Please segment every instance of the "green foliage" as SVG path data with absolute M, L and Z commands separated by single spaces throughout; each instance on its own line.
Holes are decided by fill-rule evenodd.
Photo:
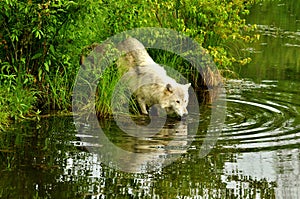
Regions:
M 104 30 L 102 36 L 106 35 L 110 36 L 120 32 L 139 27 L 155 27 L 170 28 L 182 32 L 198 41 L 210 53 L 220 70 L 227 75 L 231 75 L 231 68 L 233 64 L 243 65 L 249 63 L 251 60 L 247 55 L 242 53 L 243 44 L 258 39 L 259 35 L 251 35 L 251 31 L 255 30 L 255 26 L 248 26 L 244 18 L 249 12 L 248 8 L 255 2 L 239 0 L 235 1 L 223 0 L 202 0 L 198 1 L 192 0 L 177 1 L 169 0 L 163 1 L 151 0 L 141 1 L 127 0 L 122 2 L 116 1 L 103 1 L 104 8 L 103 11 L 105 19 Z M 173 58 L 166 52 L 160 52 L 155 55 L 155 52 L 150 55 L 160 63 L 164 63 L 170 66 L 175 66 L 176 70 L 181 72 L 185 77 L 189 77 L 196 85 L 199 85 L 199 78 L 196 71 L 181 59 L 172 54 Z M 106 89 L 105 96 L 101 93 L 95 109 L 99 112 L 109 112 L 110 105 L 105 101 L 110 98 L 115 79 L 112 79 L 110 84 L 99 84 L 99 88 Z M 107 79 L 112 78 L 108 76 Z
M 134 0 L 112 1 L 105 0 L 97 1 L 86 1 L 82 0 L 74 1 L 67 0 L 45 1 L 30 0 L 28 1 L 6 0 L 0 2 L 1 13 L 0 18 L 0 53 L 1 87 L 5 87 L 5 93 L 1 94 L 1 101 L 0 108 L 3 118 L 15 118 L 29 114 L 33 110 L 50 110 L 54 109 L 65 110 L 70 110 L 72 91 L 74 80 L 79 67 L 79 58 L 83 49 L 95 42 L 100 42 L 117 33 L 139 27 L 157 27 L 170 28 L 181 32 L 195 39 L 209 51 L 220 69 L 227 70 L 233 63 L 246 64 L 250 59 L 241 54 L 236 52 L 241 50 L 231 49 L 233 42 L 240 49 L 240 43 L 253 41 L 257 36 L 250 36 L 247 32 L 254 28 L 246 25 L 243 16 L 249 13 L 248 8 L 254 1 L 234 0 L 186 0 L 182 1 L 167 0 L 163 1 L 151 0 L 138 1 Z M 17 99 L 3 100 L 12 96 L 16 92 L 26 105 L 12 105 L 8 104 L 12 102 L 21 103 Z M 104 108 L 98 103 L 99 111 Z M 10 111 L 15 108 L 22 110 L 16 111 Z M 10 115 L 2 112 L 12 112 Z M 23 99 L 30 98 L 30 100 Z
M 23 73 L 19 78 L 24 78 L 23 74 L 27 73 L 33 75 L 39 83 L 44 79 L 46 74 L 50 71 L 51 65 L 56 64 L 52 61 L 57 61 L 61 62 L 63 60 L 55 60 L 56 46 L 59 45 L 57 37 L 61 37 L 60 32 L 64 24 L 71 15 L 66 13 L 76 12 L 76 7 L 71 2 L 67 1 L 62 2 L 58 1 L 42 3 L 38 3 L 30 1 L 26 2 L 20 2 L 12 0 L 7 1 L 1 1 L 2 14 L 0 19 L 4 29 L 1 30 L 2 43 L 1 48 L 1 62 L 5 61 L 12 66 L 9 71 L 16 74 Z
M 249 12 L 248 7 L 254 3 L 254 1 L 234 0 L 236 1 L 224 0 L 187 0 L 181 1 L 168 0 L 164 1 L 150 0 L 142 1 L 126 0 L 128 1 L 106 3 L 107 25 L 105 28 L 112 30 L 108 33 L 113 34 L 137 27 L 155 27 L 170 28 L 182 32 L 188 36 L 192 37 L 211 53 L 219 67 L 225 69 L 234 63 L 245 64 L 250 61 L 247 57 L 243 57 L 239 54 L 236 54 L 228 49 L 228 44 L 231 43 L 251 42 L 259 37 L 255 35 L 251 36 L 245 33 L 253 30 L 256 26 L 248 26 L 244 18 Z
M 78 66 L 78 60 L 83 40 L 77 43 L 72 43 L 76 35 L 69 31 L 73 31 L 74 24 L 91 8 L 92 4 L 86 4 L 86 1 L 77 1 L 77 2 L 65 0 L 51 1 L 25 1 L 7 0 L 5 1 L 0 1 L 0 22 L 2 27 L 0 31 L 0 65 L 1 75 L 0 80 L 1 89 L 6 90 L 0 97 L 2 101 L 0 105 L 1 115 L 5 110 L 11 113 L 5 115 L 3 122 L 8 118 L 17 118 L 21 116 L 28 115 L 36 106 L 35 110 L 66 109 L 70 109 L 70 102 L 73 82 Z
M 23 118 L 27 115 L 32 113 L 34 109 L 34 105 L 35 105 L 38 92 L 31 88 L 25 88 L 28 84 L 28 82 L 32 81 L 32 76 L 28 75 L 24 76 L 22 80 L 15 75 L 11 74 L 6 75 L 2 73 L 0 75 L 0 131 L 2 125 L 7 126 L 9 123 L 9 119 L 13 118 L 14 119 Z M 35 111 L 38 112 L 38 110 Z
M 112 114 L 111 105 L 111 101 L 113 93 L 118 82 L 121 76 L 121 74 L 116 67 L 108 67 L 103 73 L 99 80 L 99 82 L 97 88 L 96 98 L 95 105 L 96 112 L 97 112 L 99 117 L 107 117 L 111 115 Z M 122 102 L 119 103 L 122 104 Z M 118 93 L 121 94 L 123 93 Z

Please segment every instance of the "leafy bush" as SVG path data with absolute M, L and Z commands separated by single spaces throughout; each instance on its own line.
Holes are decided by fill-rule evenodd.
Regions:
M 73 43 L 73 38 L 77 37 L 76 34 L 72 33 L 74 25 L 87 11 L 92 4 L 85 5 L 87 1 L 75 2 L 66 0 L 48 1 L 27 1 L 8 0 L 4 1 L 0 1 L 0 7 L 1 11 L 0 18 L 1 27 L 0 32 L 0 69 L 1 71 L 0 86 L 8 91 L 4 93 L 1 97 L 6 98 L 13 98 L 17 92 L 22 95 L 23 103 L 17 100 L 12 99 L 0 104 L 3 108 L 10 112 L 9 117 L 16 118 L 22 115 L 28 115 L 34 106 L 36 110 L 65 109 L 69 109 L 74 78 L 78 67 L 78 60 L 82 44 L 85 40 L 77 43 Z M 15 108 L 19 110 L 20 114 L 16 114 Z M 25 99 L 30 97 L 30 101 Z
M 255 35 L 251 36 L 245 33 L 252 31 L 256 27 L 247 25 L 243 16 L 249 14 L 249 9 L 250 5 L 254 4 L 254 0 L 250 1 L 238 0 L 187 0 L 181 1 L 167 0 L 163 1 L 151 0 L 142 1 L 126 0 L 128 1 L 106 3 L 106 18 L 107 26 L 104 27 L 109 30 L 108 34 L 113 34 L 137 27 L 155 27 L 170 28 L 183 33 L 193 38 L 209 51 L 214 58 L 217 65 L 221 68 L 226 69 L 234 63 L 245 64 L 249 62 L 249 58 L 244 57 L 232 50 L 230 50 L 229 43 L 241 44 L 241 42 L 251 42 L 258 37 Z
M 234 0 L 167 0 L 163 1 L 151 0 L 128 0 L 116 1 L 104 0 L 100 1 L 84 0 L 73 1 L 67 0 L 44 1 L 32 0 L 26 1 L 6 0 L 0 2 L 1 13 L 0 18 L 1 27 L 0 32 L 0 63 L 1 77 L 0 86 L 7 88 L 11 92 L 1 94 L 1 98 L 11 97 L 20 90 L 25 90 L 28 94 L 23 97 L 32 99 L 23 101 L 28 103 L 25 110 L 21 111 L 22 115 L 27 115 L 35 106 L 35 110 L 70 110 L 72 90 L 75 77 L 79 67 L 79 58 L 83 49 L 95 42 L 100 42 L 117 33 L 139 27 L 157 27 L 170 28 L 181 32 L 195 39 L 208 50 L 220 68 L 226 70 L 234 63 L 244 64 L 251 60 L 237 52 L 231 46 L 236 46 L 240 48 L 239 44 L 243 42 L 250 42 L 257 37 L 247 34 L 254 28 L 247 25 L 242 17 L 249 13 L 248 8 L 254 1 Z M 11 106 L 5 106 L 7 108 L 0 108 L 1 112 L 11 111 Z M 19 105 L 13 107 L 21 109 Z M 3 101 L 0 106 L 4 107 Z M 102 110 L 100 103 L 98 107 Z

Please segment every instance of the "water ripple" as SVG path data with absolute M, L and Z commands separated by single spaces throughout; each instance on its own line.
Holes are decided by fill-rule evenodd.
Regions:
M 278 82 L 268 81 L 264 81 L 260 84 L 256 84 L 250 81 L 233 81 L 228 83 L 227 112 L 227 120 L 221 136 L 218 143 L 225 149 L 248 150 L 265 150 L 277 148 L 286 148 L 300 145 L 300 115 L 298 110 L 300 110 L 299 97 L 299 92 L 297 88 L 290 90 L 285 90 L 278 87 Z

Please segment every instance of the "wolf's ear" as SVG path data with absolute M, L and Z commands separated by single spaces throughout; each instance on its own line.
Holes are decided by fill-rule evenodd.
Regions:
M 182 88 L 187 91 L 188 91 L 190 86 L 191 86 L 191 83 L 190 83 L 183 85 L 183 87 Z
M 173 88 L 171 84 L 167 84 L 165 90 L 167 92 L 173 93 L 171 92 L 173 92 Z
M 191 83 L 189 83 L 184 85 L 188 88 L 191 86 Z

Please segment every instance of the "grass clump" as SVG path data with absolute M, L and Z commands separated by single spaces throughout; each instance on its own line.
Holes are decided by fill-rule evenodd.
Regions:
M 39 113 L 37 109 L 36 110 L 37 96 L 38 92 L 29 87 L 25 88 L 28 82 L 31 77 L 26 77 L 29 78 L 22 83 L 24 84 L 19 83 L 19 79 L 15 79 L 14 75 L 8 75 L 0 74 L 0 130 L 8 126 L 12 120 L 17 120 L 25 117 L 31 114 Z
M 7 125 L 7 120 L 21 118 L 40 110 L 43 114 L 53 110 L 72 111 L 72 93 L 76 75 L 80 67 L 79 60 L 83 49 L 95 42 L 100 43 L 106 39 L 118 33 L 128 30 L 141 27 L 153 27 L 168 28 L 182 33 L 194 39 L 209 52 L 219 69 L 230 72 L 230 68 L 234 63 L 245 64 L 251 61 L 248 57 L 231 48 L 229 44 L 236 43 L 251 42 L 258 37 L 250 34 L 255 26 L 248 26 L 244 19 L 254 1 L 238 0 L 234 1 L 222 0 L 190 0 L 178 1 L 168 0 L 161 2 L 152 0 L 142 1 L 89 1 L 88 3 L 84 0 L 72 1 L 68 0 L 52 1 L 26 1 L 8 0 L 0 2 L 1 15 L 0 20 L 1 27 L 0 32 L 0 69 L 1 74 L 0 83 L 1 87 L 0 102 L 0 123 Z M 112 69 L 111 71 L 106 71 L 108 77 L 100 77 L 97 92 L 96 107 L 99 117 L 105 117 L 109 115 L 111 91 L 118 78 L 116 71 Z M 191 77 L 196 73 L 187 65 L 183 64 L 179 71 Z M 170 62 L 174 62 L 173 58 L 168 58 Z M 197 77 L 193 77 L 190 81 L 194 81 Z

